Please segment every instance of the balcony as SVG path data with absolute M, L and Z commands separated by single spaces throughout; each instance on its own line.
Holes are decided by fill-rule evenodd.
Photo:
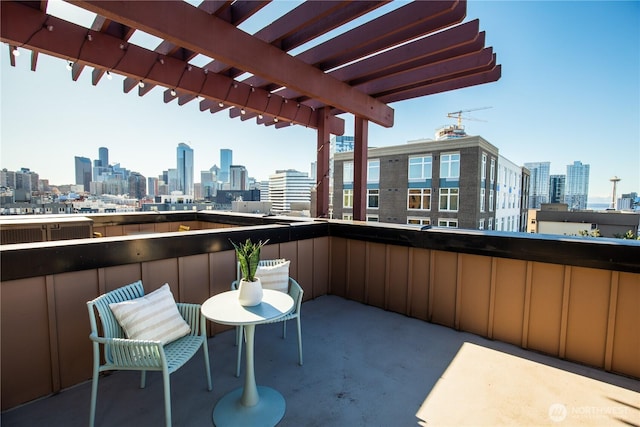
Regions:
M 640 242 L 436 229 L 427 230 L 387 225 L 194 212 L 164 215 L 94 216 L 93 230 L 110 237 L 2 246 L 2 424 L 9 426 L 46 425 L 84 425 L 88 416 L 91 356 L 85 302 L 103 292 L 140 278 L 150 290 L 167 281 L 180 301 L 200 301 L 227 289 L 235 274 L 235 257 L 228 239 L 270 239 L 263 258 L 281 256 L 292 260 L 291 274 L 306 289 L 302 315 L 305 365 L 297 366 L 295 334 L 282 341 L 278 325 L 261 325 L 256 334 L 256 374 L 258 383 L 276 388 L 286 399 L 288 409 L 280 425 L 510 425 L 640 424 L 640 373 L 640 309 Z M 243 383 L 234 376 L 234 333 L 227 327 L 212 324 L 209 339 L 214 390 L 207 393 L 200 360 L 194 360 L 172 376 L 173 425 L 198 426 L 211 424 L 211 412 L 217 399 Z M 137 373 L 118 372 L 100 379 L 97 425 L 160 425 L 163 421 L 161 376 L 150 374 L 146 390 L 139 390 Z M 178 223 L 188 223 L 193 231 L 176 232 Z

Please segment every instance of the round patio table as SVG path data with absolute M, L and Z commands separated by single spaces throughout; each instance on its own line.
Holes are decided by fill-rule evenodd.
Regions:
M 276 319 L 289 313 L 294 308 L 294 300 L 287 294 L 279 291 L 264 289 L 263 294 L 263 300 L 259 305 L 247 307 L 240 305 L 238 298 L 239 290 L 229 291 L 218 294 L 206 300 L 201 307 L 202 314 L 208 319 L 217 323 L 236 326 L 243 326 L 246 339 L 245 353 L 246 357 L 246 365 L 244 386 L 234 390 L 222 397 L 215 406 L 213 413 L 213 422 L 217 427 L 234 426 L 275 426 L 284 416 L 286 405 L 284 397 L 273 388 L 256 385 L 254 369 L 254 345 L 255 325 L 267 321 Z

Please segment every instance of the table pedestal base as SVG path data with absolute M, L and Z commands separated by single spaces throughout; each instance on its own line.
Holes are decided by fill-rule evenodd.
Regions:
M 273 427 L 283 418 L 285 411 L 286 405 L 284 397 L 277 391 L 271 388 L 262 386 L 258 386 L 259 402 L 253 406 L 245 406 L 241 404 L 241 399 L 243 391 L 242 387 L 234 390 L 221 398 L 216 405 L 213 412 L 213 421 L 216 427 L 256 426 Z

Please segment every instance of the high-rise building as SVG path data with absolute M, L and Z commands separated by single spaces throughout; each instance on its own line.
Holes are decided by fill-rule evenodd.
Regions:
M 105 168 L 109 166 L 109 159 L 108 148 L 104 147 L 99 147 L 99 160 L 100 164 L 96 166 L 106 167 Z
M 548 203 L 549 199 L 549 186 L 550 166 L 550 162 L 532 162 L 523 164 L 530 172 L 529 204 L 528 208 L 533 209 L 539 209 L 543 203 Z
M 292 202 L 311 202 L 311 189 L 315 183 L 306 173 L 289 169 L 291 170 L 277 170 L 276 173 L 269 176 L 268 193 L 269 201 L 272 201 L 272 211 L 276 213 L 286 212 L 290 211 Z
M 158 181 L 159 181 L 157 177 L 149 177 L 147 180 L 148 184 L 147 185 L 147 192 L 149 196 L 154 197 L 158 195 Z
M 499 231 L 508 231 L 515 232 L 522 231 L 521 216 L 522 204 L 521 206 L 522 194 L 521 188 L 522 180 L 522 168 L 499 154 L 496 178 L 497 182 L 496 193 L 496 209 L 494 225 L 493 229 Z M 493 194 L 491 189 L 489 189 L 489 206 L 492 205 Z M 494 170 L 493 159 L 491 159 L 490 171 Z M 493 174 L 490 172 L 490 181 L 493 182 Z
M 574 161 L 573 165 L 567 165 L 566 181 L 565 196 L 564 201 L 570 210 L 582 210 L 587 208 L 588 191 L 589 181 L 589 175 L 590 165 L 581 163 L 580 161 Z
M 220 161 L 221 165 L 220 169 L 220 173 L 218 177 L 219 181 L 226 183 L 230 182 L 230 169 L 232 162 L 232 149 L 220 149 Z
M 550 175 L 549 192 L 549 203 L 564 203 L 566 175 Z
M 82 185 L 85 191 L 90 191 L 90 183 L 92 180 L 92 167 L 90 158 L 75 156 L 75 184 Z
M 128 178 L 129 192 L 128 190 L 129 197 L 139 199 L 143 199 L 146 195 L 146 180 L 144 176 L 137 172 L 131 172 Z
M 247 170 L 244 166 L 240 165 L 230 165 L 230 190 L 248 190 L 248 174 Z
M 201 171 L 201 177 L 200 179 L 202 195 L 202 199 L 211 201 L 215 197 L 217 188 L 216 181 L 216 174 L 210 170 L 206 171 Z
M 366 220 L 402 224 L 433 225 L 444 227 L 478 229 L 494 229 L 497 198 L 498 149 L 478 135 L 438 141 L 421 139 L 406 144 L 368 149 L 368 164 L 366 190 Z M 333 212 L 336 219 L 353 219 L 354 185 L 353 173 L 354 169 L 353 152 L 335 153 Z M 513 189 L 517 186 L 512 179 Z
M 177 148 L 177 167 L 178 191 L 182 191 L 184 195 L 193 195 L 194 173 L 194 150 L 184 143 L 180 143 Z

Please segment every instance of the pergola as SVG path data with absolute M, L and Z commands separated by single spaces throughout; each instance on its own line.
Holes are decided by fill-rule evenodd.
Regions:
M 461 24 L 466 15 L 466 1 L 423 1 L 403 2 L 401 6 L 382 15 L 367 19 L 368 13 L 388 3 L 384 1 L 306 1 L 251 35 L 237 27 L 266 6 L 268 1 L 238 0 L 234 1 L 204 0 L 196 7 L 184 1 L 70 1 L 75 5 L 97 14 L 90 29 L 47 14 L 47 0 L 39 1 L 1 1 L 0 40 L 9 44 L 11 64 L 15 65 L 14 51 L 19 47 L 31 50 L 31 69 L 35 71 L 39 52 L 68 60 L 74 81 L 86 67 L 92 67 L 92 82 L 95 86 L 105 74 L 115 73 L 125 76 L 124 92 L 137 88 L 141 97 L 157 86 L 165 87 L 163 102 L 176 101 L 181 105 L 198 98 L 200 110 L 216 113 L 226 110 L 231 118 L 242 120 L 254 119 L 258 125 L 281 127 L 300 125 L 317 130 L 317 217 L 327 217 L 329 209 L 329 173 L 330 135 L 344 135 L 344 120 L 337 116 L 346 113 L 353 113 L 355 142 L 353 218 L 357 220 L 365 219 L 368 130 L 369 121 L 388 128 L 394 125 L 394 112 L 389 103 L 496 81 L 501 77 L 501 68 L 491 47 L 485 47 L 485 38 L 477 19 Z M 145 49 L 128 41 L 137 29 L 164 40 L 153 50 Z M 329 32 L 347 25 L 355 19 L 363 23 L 329 38 Z M 199 54 L 212 59 L 205 66 L 198 67 L 188 62 Z

